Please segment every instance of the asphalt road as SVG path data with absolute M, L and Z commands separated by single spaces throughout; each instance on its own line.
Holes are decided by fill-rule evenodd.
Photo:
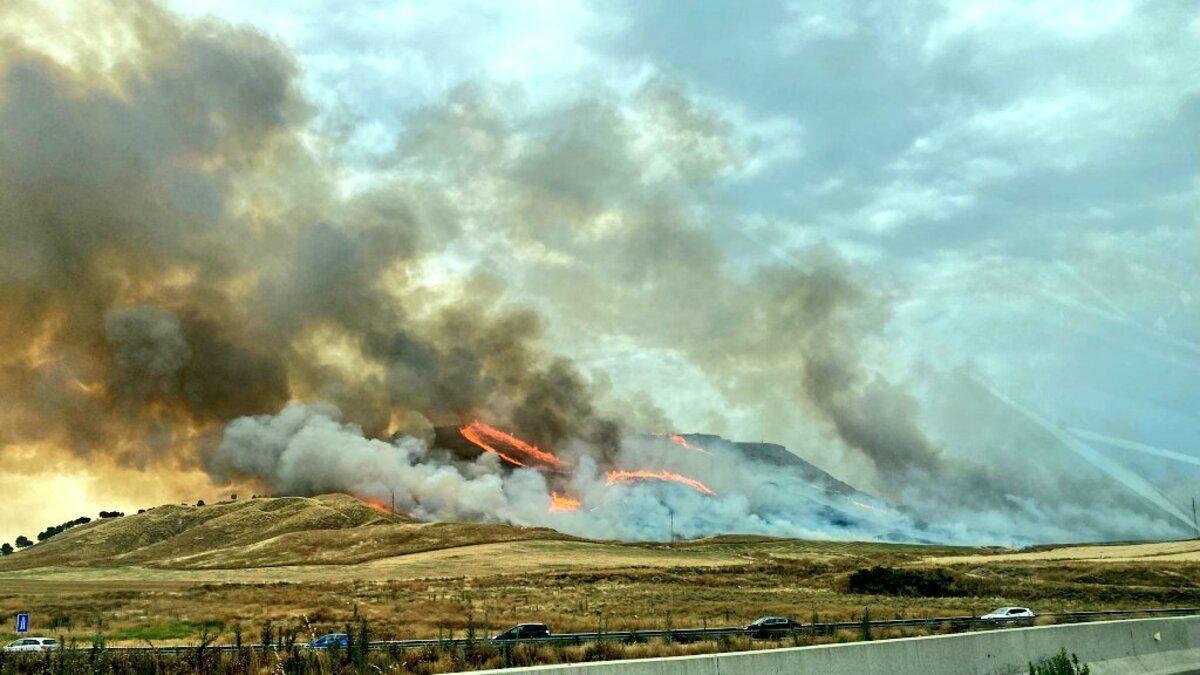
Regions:
M 738 627 L 667 629 L 554 634 L 549 637 L 505 641 L 501 644 L 537 643 L 542 644 L 579 644 L 602 641 L 634 642 L 657 638 L 666 638 L 683 642 L 718 638 L 724 636 L 751 636 L 759 631 Z M 918 627 L 933 628 L 947 626 L 955 630 L 1015 627 L 1030 625 L 1030 619 L 1000 622 L 969 616 L 908 619 L 872 620 L 868 622 L 871 628 Z M 1102 611 L 1038 614 L 1038 618 L 1051 617 L 1062 623 L 1145 617 L 1200 615 L 1200 607 Z M 430 646 L 449 646 L 491 641 L 489 637 L 475 638 L 394 640 L 369 642 L 368 649 L 406 649 Z M 795 631 L 799 635 L 814 634 L 827 634 L 842 629 L 858 629 L 864 624 L 860 621 L 800 624 Z M 195 651 L 198 647 L 105 647 L 110 652 L 157 652 L 165 654 Z M 215 651 L 235 651 L 237 647 L 230 645 L 209 645 L 204 649 Z M 263 650 L 264 646 L 245 644 L 242 649 Z M 781 637 L 791 637 L 792 631 L 783 631 Z

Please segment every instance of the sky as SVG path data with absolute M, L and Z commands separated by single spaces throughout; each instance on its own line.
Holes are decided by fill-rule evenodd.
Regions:
M 174 21 L 238 26 L 277 46 L 287 59 L 303 112 L 295 137 L 323 173 L 329 202 L 400 193 L 422 221 L 421 255 L 404 277 L 415 290 L 468 287 L 533 309 L 540 318 L 540 346 L 574 362 L 600 408 L 642 431 L 712 432 L 734 439 L 775 441 L 843 480 L 930 519 L 959 508 L 983 539 L 1014 532 L 1035 541 L 1187 536 L 1196 491 L 1200 356 L 1198 189 L 1200 185 L 1200 10 L 1189 2 L 568 2 L 297 2 L 172 0 L 161 7 Z M 98 473 L 76 454 L 54 459 L 62 498 L 52 506 L 0 505 L 0 540 L 84 508 L 141 503 L 215 489 L 203 467 L 183 462 L 164 484 L 153 463 L 120 461 Z M 29 484 L 39 452 L 13 442 L 6 449 L 10 485 Z M 817 287 L 844 302 L 823 314 Z M 112 488 L 112 475 L 145 486 L 132 490 Z M 36 502 L 31 488 L 9 490 Z

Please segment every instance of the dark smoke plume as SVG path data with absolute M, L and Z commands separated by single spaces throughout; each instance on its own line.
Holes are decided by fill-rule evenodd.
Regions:
M 631 445 L 620 423 L 669 425 L 652 394 L 611 397 L 557 351 L 599 342 L 679 357 L 698 367 L 763 433 L 852 481 L 927 514 L 970 505 L 963 493 L 987 487 L 985 533 L 1002 532 L 1016 518 L 1053 522 L 1055 513 L 1029 514 L 1028 499 L 1041 487 L 996 489 L 997 464 L 951 454 L 921 427 L 919 407 L 904 378 L 886 375 L 883 339 L 891 300 L 830 248 L 818 245 L 773 265 L 745 264 L 722 243 L 752 225 L 709 204 L 707 190 L 747 169 L 753 143 L 671 81 L 651 79 L 629 100 L 600 91 L 530 125 L 517 123 L 487 83 L 464 84 L 409 119 L 397 146 L 362 188 L 345 189 L 336 151 L 298 87 L 299 67 L 288 50 L 256 31 L 212 20 L 183 20 L 149 0 L 79 3 L 68 20 L 79 30 L 56 30 L 50 11 L 39 3 L 17 0 L 0 7 L 0 25 L 41 28 L 0 31 L 0 405 L 0 452 L 51 458 L 88 457 L 91 472 L 112 465 L 164 472 L 204 468 L 216 482 L 250 480 L 280 491 L 304 493 L 336 489 L 380 494 L 404 483 L 409 506 L 430 517 L 487 517 L 519 522 L 544 521 L 546 479 L 520 470 L 502 481 L 494 458 L 456 465 L 428 446 L 432 427 L 485 418 L 577 461 L 572 486 L 606 506 L 567 529 L 606 536 L 655 537 L 652 522 L 668 507 L 640 491 L 611 493 L 640 502 L 650 529 L 603 519 L 628 510 L 601 488 L 597 466 L 653 456 Z M 763 477 L 739 468 L 721 486 L 734 496 L 715 505 L 691 495 L 678 504 L 696 535 L 731 530 L 823 535 L 817 511 L 767 517 L 787 499 L 763 497 Z M 1105 514 L 1094 514 L 1067 531 L 1105 532 Z M 708 418 L 720 428 L 733 417 L 714 403 Z

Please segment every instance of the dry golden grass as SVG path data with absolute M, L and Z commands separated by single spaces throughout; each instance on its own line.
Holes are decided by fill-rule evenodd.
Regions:
M 264 621 L 300 627 L 302 639 L 343 627 L 357 615 L 369 619 L 376 638 L 462 636 L 472 627 L 484 635 L 520 621 L 544 620 L 557 632 L 738 625 L 764 614 L 783 614 L 799 620 L 855 620 L 868 605 L 873 619 L 974 614 L 1005 604 L 1028 605 L 1040 612 L 1200 603 L 1200 563 L 1127 563 L 982 557 L 993 550 L 851 542 L 811 542 L 754 537 L 723 537 L 670 544 L 627 544 L 578 540 L 549 530 L 489 525 L 413 523 L 376 511 L 347 496 L 330 496 L 313 499 L 257 500 L 203 507 L 167 507 L 71 531 L 0 562 L 0 616 L 32 610 L 35 630 L 85 639 L 100 631 L 114 644 L 143 644 L 147 635 L 157 644 L 192 644 L 205 625 L 216 628 L 222 641 L 231 641 L 234 625 L 255 636 Z M 973 597 L 915 598 L 855 595 L 845 590 L 849 573 L 873 565 L 944 567 L 972 582 Z
M 1065 546 L 1024 551 L 1011 551 L 970 556 L 952 559 L 947 557 L 932 557 L 929 562 L 936 564 L 998 562 L 1004 563 L 1065 560 L 1099 562 L 1154 562 L 1158 561 L 1177 562 L 1200 562 L 1200 540 L 1184 540 L 1184 541 Z

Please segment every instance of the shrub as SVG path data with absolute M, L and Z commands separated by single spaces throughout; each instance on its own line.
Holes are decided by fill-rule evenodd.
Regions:
M 582 652 L 582 661 L 606 661 L 617 660 L 623 658 L 624 652 L 620 645 L 616 643 L 604 641 L 589 643 Z
M 1064 649 L 1059 654 L 1036 665 L 1032 663 L 1029 664 L 1029 675 L 1089 675 L 1090 669 L 1087 664 L 1080 664 L 1077 656 L 1073 654 L 1068 657 Z
M 847 582 L 849 592 L 861 594 L 933 597 L 943 597 L 968 595 L 970 591 L 966 584 L 945 569 L 900 569 L 882 566 L 858 569 L 850 575 Z

